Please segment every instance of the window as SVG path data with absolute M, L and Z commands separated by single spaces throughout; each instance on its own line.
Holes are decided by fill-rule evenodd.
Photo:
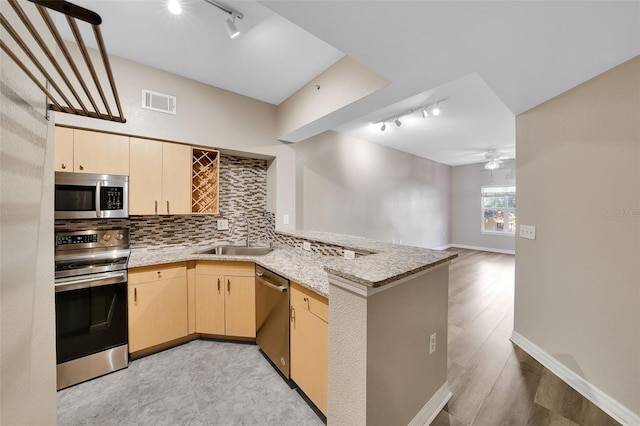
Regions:
M 482 216 L 481 233 L 511 234 L 515 234 L 516 224 L 516 190 L 515 186 L 486 186 L 481 188 L 481 204 Z

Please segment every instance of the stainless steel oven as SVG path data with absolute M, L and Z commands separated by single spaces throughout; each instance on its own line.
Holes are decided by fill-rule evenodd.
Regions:
M 55 242 L 55 296 L 56 332 L 57 389 L 63 388 L 128 366 L 127 289 L 127 266 L 130 253 L 128 229 L 112 229 L 63 232 L 57 232 Z
M 111 218 L 128 218 L 128 176 L 62 172 L 55 172 L 55 219 L 88 219 Z

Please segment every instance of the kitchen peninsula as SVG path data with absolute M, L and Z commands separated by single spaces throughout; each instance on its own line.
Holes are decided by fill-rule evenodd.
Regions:
M 389 424 L 426 424 L 434 417 L 451 396 L 447 381 L 447 310 L 449 262 L 458 256 L 448 252 L 394 244 L 357 237 L 309 231 L 275 232 L 274 251 L 262 256 L 238 256 L 199 254 L 207 246 L 170 246 L 133 250 L 129 263 L 130 268 L 180 262 L 220 260 L 225 261 L 251 262 L 269 269 L 329 299 L 328 424 L 376 425 Z M 344 259 L 343 250 L 353 251 L 356 259 Z M 306 242 L 312 251 L 302 250 Z

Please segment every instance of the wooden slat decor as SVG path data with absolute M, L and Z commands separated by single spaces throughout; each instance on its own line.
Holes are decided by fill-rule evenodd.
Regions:
M 192 165 L 192 213 L 217 214 L 219 210 L 218 195 L 219 197 L 219 151 L 193 148 Z
M 29 0 L 46 26 L 50 34 L 39 34 L 30 17 L 36 14 L 22 8 L 17 0 L 7 0 L 21 25 L 17 28 L 11 25 L 10 21 L 0 12 L 0 23 L 8 35 L 7 40 L 0 40 L 0 47 L 40 89 L 50 99 L 49 110 L 118 122 L 126 123 L 117 91 L 108 57 L 99 26 L 103 20 L 98 14 L 63 0 Z M 74 59 L 55 25 L 48 9 L 64 15 L 74 37 L 82 57 L 82 61 Z M 91 25 L 97 43 L 104 72 L 96 68 L 82 37 L 78 21 L 83 25 Z M 53 39 L 64 57 L 65 61 L 58 60 L 45 41 L 49 36 Z M 91 83 L 87 84 L 83 75 L 91 75 Z M 110 89 L 105 93 L 105 75 Z M 33 40 L 39 49 L 32 50 Z M 117 115 L 111 108 L 115 104 Z M 46 80 L 47 84 L 43 84 L 41 80 Z

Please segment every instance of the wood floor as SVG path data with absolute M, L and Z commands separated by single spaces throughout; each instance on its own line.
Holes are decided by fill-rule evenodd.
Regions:
M 514 256 L 510 255 L 459 249 L 449 249 L 460 254 L 450 267 L 449 296 L 449 337 L 448 380 L 453 395 L 446 407 L 441 411 L 432 424 L 436 426 L 478 425 L 482 426 L 521 425 L 541 426 L 548 425 L 617 425 L 619 424 L 559 379 L 509 340 L 513 329 L 514 271 Z

